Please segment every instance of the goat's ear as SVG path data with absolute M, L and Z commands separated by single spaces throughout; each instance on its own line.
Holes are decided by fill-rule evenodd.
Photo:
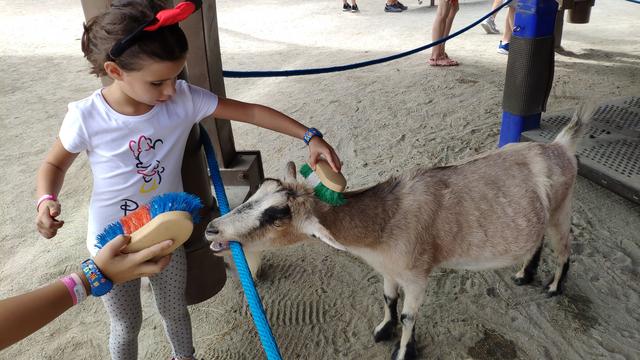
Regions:
M 296 167 L 294 163 L 290 161 L 286 164 L 285 170 L 284 179 L 285 182 L 292 183 L 296 181 Z
M 309 235 L 317 238 L 331 246 L 337 249 L 345 251 L 346 249 L 342 244 L 338 243 L 327 229 L 319 223 L 318 218 L 312 217 L 305 220 L 303 227 L 304 232 Z

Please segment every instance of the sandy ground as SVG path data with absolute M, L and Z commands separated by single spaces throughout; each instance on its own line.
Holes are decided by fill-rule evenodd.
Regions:
M 421 358 L 446 359 L 637 359 L 640 352 L 640 208 L 581 177 L 577 185 L 573 223 L 572 266 L 564 296 L 547 300 L 540 291 L 540 280 L 532 287 L 515 287 L 508 278 L 516 269 L 483 272 L 435 271 L 417 323 L 417 337 Z M 352 188 L 372 184 L 409 166 L 446 164 L 494 147 L 498 137 L 506 57 L 495 53 L 499 36 L 488 36 L 477 28 L 448 43 L 448 53 L 463 65 L 449 69 L 427 67 L 425 53 L 356 71 L 307 77 L 264 79 L 227 79 L 225 88 L 229 97 L 270 105 L 323 130 L 344 161 L 344 172 Z M 57 132 L 68 102 L 85 97 L 100 85 L 88 72 L 78 47 L 83 15 L 78 1 L 1 1 L 0 6 L 1 125 L 0 180 L 0 298 L 25 292 L 73 270 L 87 254 L 84 241 L 91 174 L 84 154 L 70 169 L 62 194 L 64 229 L 52 240 L 41 239 L 34 228 L 33 196 L 36 170 Z M 345 64 L 379 57 L 415 48 L 428 42 L 435 9 L 409 2 L 410 10 L 401 14 L 384 14 L 382 1 L 361 0 L 359 14 L 341 13 L 339 1 L 220 0 L 218 16 L 224 67 L 231 70 L 287 69 Z M 258 286 L 283 356 L 288 359 L 389 359 L 392 343 L 374 344 L 371 333 L 382 316 L 382 279 L 361 261 L 315 242 L 265 254 L 265 275 Z M 573 107 L 583 99 L 640 95 L 640 40 L 636 35 L 640 6 L 623 0 L 598 0 L 588 25 L 566 24 L 563 42 L 566 52 L 556 58 L 555 80 L 549 103 L 549 111 Z M 253 359 L 264 358 L 237 280 L 232 278 L 218 296 L 190 308 L 198 356 L 205 359 Z M 24 341 L 0 353 L 1 359 L 107 359 L 108 321 L 101 302 L 95 299 L 84 302 Z M 251 127 L 234 125 L 237 149 L 261 150 L 266 176 L 279 177 L 285 160 L 303 161 L 307 153 L 301 142 Z M 141 359 L 168 359 L 171 353 L 149 290 L 143 291 L 144 321 L 139 339 Z M 491 4 L 484 2 L 463 2 L 453 28 L 460 28 L 487 12 Z M 540 278 L 550 276 L 549 250 L 544 250 Z M 506 13 L 502 12 L 497 19 L 501 29 Z

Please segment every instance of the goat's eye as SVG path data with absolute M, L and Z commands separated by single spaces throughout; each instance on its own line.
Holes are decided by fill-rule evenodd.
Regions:
M 277 228 L 279 228 L 283 226 L 283 222 L 280 220 L 276 220 L 273 222 L 273 226 Z

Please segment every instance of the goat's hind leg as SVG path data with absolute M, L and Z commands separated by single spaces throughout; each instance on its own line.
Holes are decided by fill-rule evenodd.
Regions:
M 526 263 L 523 266 L 512 278 L 515 284 L 519 286 L 529 284 L 532 282 L 534 277 L 537 272 L 540 260 L 541 251 L 543 246 L 541 241 L 539 246 L 534 253 Z
M 550 223 L 548 229 L 548 234 L 552 244 L 556 258 L 556 269 L 553 278 L 549 281 L 545 287 L 548 297 L 552 297 L 561 293 L 563 285 L 566 280 L 566 276 L 569 268 L 570 244 L 571 212 L 571 195 L 568 195 L 564 202 L 550 215 Z
M 419 308 L 423 302 L 426 287 L 426 283 L 410 283 L 401 285 L 404 291 L 404 300 L 402 312 L 400 320 L 402 324 L 402 335 L 400 340 L 396 345 L 392 356 L 392 360 L 406 360 L 415 359 L 417 355 L 415 336 L 415 324 Z
M 398 323 L 397 304 L 399 295 L 398 288 L 398 283 L 393 279 L 383 275 L 384 285 L 384 297 L 385 303 L 384 314 L 384 318 L 380 324 L 374 329 L 374 341 L 377 342 L 389 340 L 393 337 L 395 328 Z

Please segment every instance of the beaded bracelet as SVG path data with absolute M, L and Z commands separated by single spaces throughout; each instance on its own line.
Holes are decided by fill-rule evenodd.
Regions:
M 89 258 L 82 263 L 82 269 L 86 277 L 90 284 L 91 290 L 92 295 L 98 297 L 103 295 L 107 293 L 112 289 L 113 285 L 112 281 L 107 278 L 102 274 L 100 270 L 96 265 L 93 259 Z
M 321 132 L 315 128 L 309 128 L 305 133 L 303 137 L 303 142 L 304 140 L 305 144 L 309 145 L 309 143 L 312 138 L 312 137 L 317 136 L 321 138 L 323 138 L 323 136 Z

